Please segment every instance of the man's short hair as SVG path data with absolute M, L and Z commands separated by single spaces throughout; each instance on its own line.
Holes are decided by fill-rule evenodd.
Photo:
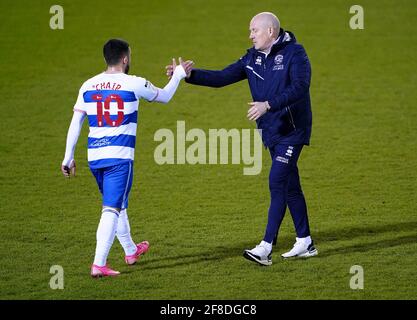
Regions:
M 121 39 L 111 39 L 106 42 L 106 43 L 103 48 L 103 54 L 106 62 L 109 66 L 118 64 L 125 55 L 128 55 L 129 51 L 129 44 L 125 41 Z

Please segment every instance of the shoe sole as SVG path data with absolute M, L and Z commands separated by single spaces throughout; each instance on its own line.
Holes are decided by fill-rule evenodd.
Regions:
M 105 275 L 101 274 L 93 275 L 91 273 L 91 277 L 95 279 L 107 277 L 115 277 L 120 275 L 121 274 L 111 275 Z
M 307 258 L 315 256 L 319 255 L 318 254 L 318 250 L 316 249 L 314 250 L 305 252 L 305 253 L 293 256 L 286 257 L 282 255 L 280 256 L 284 259 L 301 258 Z
M 128 266 L 132 266 L 136 264 L 140 258 L 146 254 L 149 249 L 148 247 L 148 250 L 147 250 L 144 252 L 138 255 L 138 256 L 137 260 L 133 263 L 130 264 L 126 262 L 126 259 L 125 262 Z
M 255 256 L 251 255 L 248 251 L 244 251 L 244 252 L 243 256 L 247 259 L 254 262 L 258 263 L 260 265 L 264 266 L 268 266 L 272 265 L 272 260 L 269 260 L 265 261 L 257 259 Z

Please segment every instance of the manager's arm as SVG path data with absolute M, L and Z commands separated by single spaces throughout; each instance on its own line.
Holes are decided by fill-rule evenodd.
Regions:
M 238 61 L 228 66 L 222 70 L 213 70 L 193 69 L 189 77 L 185 79 L 186 82 L 192 84 L 204 86 L 215 87 L 217 88 L 232 84 L 239 81 L 246 79 L 246 73 L 242 63 L 239 59 Z

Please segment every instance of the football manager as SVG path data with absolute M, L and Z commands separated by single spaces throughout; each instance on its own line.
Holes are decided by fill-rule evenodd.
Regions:
M 281 223 L 288 207 L 293 220 L 296 232 L 296 241 L 292 249 L 281 255 L 283 258 L 310 257 L 318 254 L 310 235 L 310 231 L 306 203 L 301 186 L 297 163 L 304 145 L 309 145 L 312 126 L 312 115 L 309 89 L 311 77 L 311 66 L 305 50 L 297 41 L 294 34 L 281 28 L 279 19 L 271 12 L 262 12 L 253 17 L 249 25 L 250 36 L 253 46 L 240 59 L 221 70 L 192 69 L 187 75 L 186 82 L 191 84 L 219 88 L 246 79 L 248 80 L 253 102 L 250 102 L 247 116 L 249 120 L 256 121 L 257 126 L 261 131 L 263 143 L 269 150 L 272 161 L 269 177 L 270 204 L 266 229 L 263 240 L 253 249 L 244 250 L 243 257 L 262 265 L 272 265 L 272 246 L 276 241 Z M 172 66 L 167 66 L 167 76 L 172 75 Z

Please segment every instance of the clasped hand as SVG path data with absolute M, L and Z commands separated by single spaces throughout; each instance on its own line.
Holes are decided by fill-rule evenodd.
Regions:
M 184 68 L 186 75 L 187 79 L 190 75 L 194 64 L 194 62 L 190 60 L 188 60 L 184 62 L 183 61 L 181 57 L 179 57 L 179 64 Z M 177 65 L 175 58 L 172 59 L 172 64 L 166 66 L 166 74 L 170 80 L 172 76 Z

